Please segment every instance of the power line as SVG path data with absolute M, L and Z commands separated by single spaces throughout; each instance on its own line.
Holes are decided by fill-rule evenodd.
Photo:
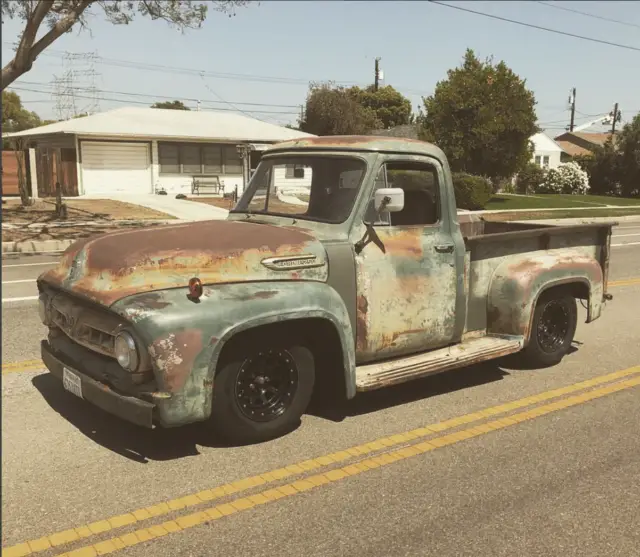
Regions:
M 99 57 L 97 63 L 116 67 L 170 73 L 208 77 L 212 78 L 265 83 L 271 83 L 285 85 L 307 85 L 313 81 L 329 81 L 342 86 L 357 86 L 366 87 L 372 84 L 358 82 L 315 79 L 296 78 L 217 72 L 191 68 L 178 67 L 109 58 Z M 409 94 L 422 96 L 431 94 L 431 92 L 424 91 L 402 86 L 393 86 L 396 90 Z M 44 56 L 63 57 L 66 52 L 49 48 L 40 55 Z M 4 41 L 3 44 L 15 46 L 15 42 Z
M 156 99 L 179 100 L 183 101 L 221 104 L 219 103 L 228 104 L 226 101 L 204 100 L 203 99 L 161 95 L 137 93 L 111 90 L 99 89 L 98 92 L 104 93 Z M 298 108 L 298 105 L 287 105 L 263 103 L 239 102 L 234 102 L 234 104 L 244 106 L 274 107 L 279 108 Z M 18 85 L 23 85 L 48 86 L 47 82 L 36 82 L 19 80 L 15 82 Z M 82 90 L 82 87 L 72 87 L 77 90 Z
M 148 106 L 148 102 L 132 100 L 110 98 L 106 97 L 100 97 L 99 100 L 124 103 L 129 104 L 136 104 Z M 297 112 L 270 111 L 260 110 L 252 110 L 252 112 L 263 114 L 295 115 L 297 115 Z M 17 91 L 25 91 L 39 93 L 51 93 L 51 91 L 39 89 L 34 89 L 10 86 L 13 89 Z M 237 112 L 238 110 L 223 108 L 211 108 L 210 111 L 226 111 Z M 75 98 L 84 98 L 91 99 L 94 97 L 76 94 Z
M 600 20 L 616 23 L 637 28 L 640 28 L 640 25 L 628 22 L 618 20 L 581 11 L 561 6 L 555 5 L 555 3 L 550 3 L 539 0 L 534 1 L 539 4 L 547 7 L 565 11 L 574 13 Z
M 429 2 L 449 8 L 462 11 L 489 18 L 511 23 L 526 27 L 532 28 L 545 31 L 552 33 L 571 37 L 583 40 L 616 47 L 640 52 L 640 47 L 636 47 L 612 42 L 588 37 L 532 24 L 498 16 L 461 7 L 448 4 L 434 0 L 428 0 Z

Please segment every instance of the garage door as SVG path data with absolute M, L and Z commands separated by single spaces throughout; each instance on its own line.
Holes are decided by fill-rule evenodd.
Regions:
M 106 194 L 144 194 L 152 192 L 152 178 L 149 151 L 149 145 L 144 143 L 106 142 L 82 142 L 81 146 L 82 162 L 82 183 L 85 195 Z

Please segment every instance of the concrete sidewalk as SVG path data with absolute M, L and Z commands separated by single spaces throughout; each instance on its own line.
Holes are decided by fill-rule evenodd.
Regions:
M 93 196 L 83 196 L 83 199 L 106 199 L 130 203 L 165 213 L 183 221 L 224 220 L 228 214 L 227 210 L 203 203 L 177 199 L 171 195 L 142 194 L 140 195 L 115 195 L 102 194 Z

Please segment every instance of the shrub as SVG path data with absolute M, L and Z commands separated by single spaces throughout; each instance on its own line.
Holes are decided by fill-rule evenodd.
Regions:
M 550 169 L 546 174 L 544 180 L 535 193 L 568 194 L 584 195 L 590 190 L 588 174 L 575 161 L 561 165 L 555 169 Z
M 516 191 L 521 194 L 529 194 L 537 191 L 540 185 L 545 180 L 545 171 L 539 166 L 534 163 L 530 162 L 518 173 L 516 180 Z
M 492 185 L 491 181 L 484 177 L 460 172 L 453 174 L 453 183 L 455 194 L 457 208 L 471 210 L 478 210 L 483 209 L 490 199 L 492 194 Z

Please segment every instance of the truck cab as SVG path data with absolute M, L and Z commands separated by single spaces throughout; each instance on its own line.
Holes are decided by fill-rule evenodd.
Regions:
M 171 427 L 202 420 L 233 442 L 261 441 L 284 434 L 297 425 L 315 391 L 336 399 L 515 353 L 540 366 L 554 365 L 568 353 L 577 323 L 576 299 L 587 301 L 587 322 L 598 318 L 606 299 L 611 224 L 556 227 L 511 223 L 491 223 L 467 216 L 462 224 L 458 218 L 451 172 L 444 153 L 433 144 L 405 139 L 349 136 L 297 139 L 267 149 L 247 188 L 226 220 L 121 232 L 80 241 L 65 252 L 59 266 L 40 277 L 41 317 L 51 332 L 42 345 L 43 360 L 51 372 L 62 379 L 66 389 L 138 425 Z

